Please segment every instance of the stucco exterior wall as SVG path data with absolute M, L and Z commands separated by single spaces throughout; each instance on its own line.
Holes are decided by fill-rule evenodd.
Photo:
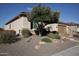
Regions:
M 23 28 L 31 29 L 31 23 L 28 21 L 27 17 L 23 17 Z
M 63 24 L 59 24 L 58 27 L 58 32 L 59 32 L 61 36 L 67 36 L 67 26 Z
M 49 24 L 45 26 L 46 30 L 48 27 L 51 32 L 54 31 L 58 31 L 58 24 L 56 23 L 52 24 Z
M 27 21 L 27 17 L 21 17 L 16 20 L 6 25 L 5 24 L 5 29 L 8 30 L 15 30 L 16 32 L 16 34 L 21 33 L 22 28 L 26 28 L 30 29 L 30 24 L 28 20 Z
M 67 34 L 69 34 L 69 37 L 73 37 L 73 36 L 77 31 L 77 26 L 67 26 Z
M 77 32 L 79 32 L 79 27 L 77 27 Z
M 4 26 L 4 29 L 10 30 L 9 26 L 11 25 L 9 24 L 8 24 Z

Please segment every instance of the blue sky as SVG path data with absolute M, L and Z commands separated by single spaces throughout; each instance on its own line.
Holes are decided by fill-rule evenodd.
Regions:
M 11 3 L 12 4 L 6 4 L 8 3 L 4 4 L 0 4 L 0 27 L 3 27 L 6 22 L 10 20 L 21 12 L 24 12 L 22 11 L 27 12 L 31 11 L 32 7 L 37 6 L 35 5 L 39 5 L 34 3 L 35 4 L 32 3 L 31 5 L 30 3 L 28 4 L 29 3 L 23 4 L 25 3 L 21 4 L 23 3 L 18 4 L 20 3 L 15 4 Z M 48 4 L 45 3 L 45 4 L 42 5 L 48 6 L 53 10 L 61 11 L 60 12 L 60 21 L 65 22 L 72 22 L 79 23 L 79 4 L 75 3 L 77 4 L 73 4 L 69 3 L 71 4 L 63 3 L 64 4 L 60 3 L 59 4 L 57 3 L 56 3 L 52 4 L 54 3 Z

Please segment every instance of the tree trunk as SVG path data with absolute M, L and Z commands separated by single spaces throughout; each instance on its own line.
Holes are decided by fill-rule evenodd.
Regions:
M 39 36 L 42 36 L 43 32 L 43 25 L 41 21 L 40 25 L 38 22 L 38 26 Z

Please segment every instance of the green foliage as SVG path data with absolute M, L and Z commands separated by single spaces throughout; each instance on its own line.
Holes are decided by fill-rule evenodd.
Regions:
M 51 12 L 54 14 L 51 15 L 52 19 L 51 22 L 56 23 L 60 22 L 59 21 L 59 17 L 60 13 L 57 11 L 55 12 Z
M 44 42 L 51 43 L 52 41 L 52 40 L 48 38 L 44 38 L 40 40 Z
M 49 33 L 47 36 L 53 39 L 60 39 L 60 37 L 58 33 Z
M 59 14 L 59 12 L 50 11 L 52 10 L 48 7 L 40 5 L 39 5 L 35 7 L 34 6 L 31 12 L 28 16 L 29 21 L 32 22 L 34 21 L 37 22 L 49 21 L 52 22 L 50 21 L 54 22 L 58 22 Z
M 1 31 L 0 34 L 0 43 L 15 43 L 13 42 L 17 41 L 16 36 L 16 32 L 12 30 L 4 30 L 6 31 Z
M 23 28 L 21 32 L 23 37 L 29 37 L 31 34 L 29 30 L 25 28 Z

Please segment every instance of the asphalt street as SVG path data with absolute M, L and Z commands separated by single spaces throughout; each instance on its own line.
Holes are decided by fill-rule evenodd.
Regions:
M 53 55 L 54 56 L 79 56 L 79 45 L 75 46 L 71 48 L 67 49 Z

